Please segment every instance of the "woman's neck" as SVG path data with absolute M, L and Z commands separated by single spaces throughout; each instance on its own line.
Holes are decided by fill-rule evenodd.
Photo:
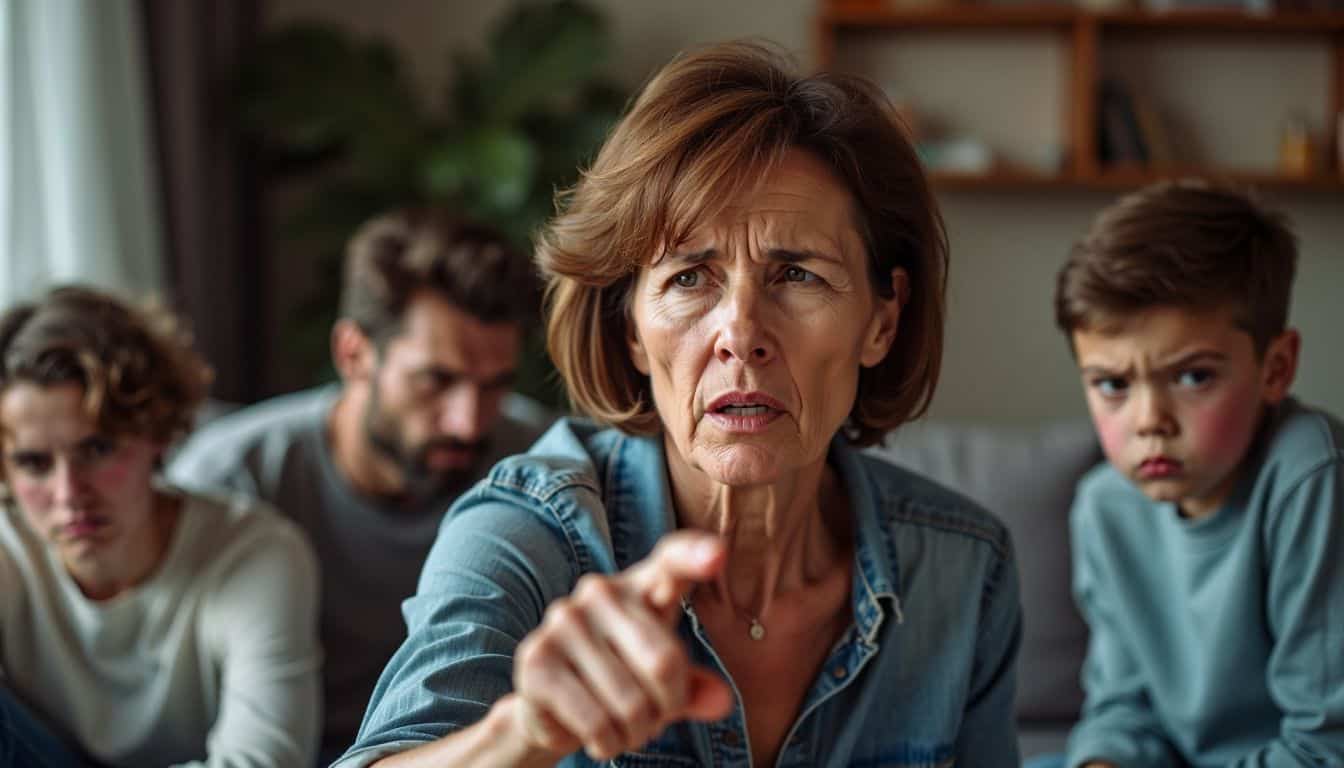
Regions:
M 679 526 L 714 532 L 723 537 L 729 551 L 727 566 L 711 587 L 747 619 L 767 621 L 774 598 L 814 583 L 831 573 L 836 562 L 850 554 L 846 506 L 832 469 L 822 460 L 767 485 L 731 486 L 718 483 L 676 457 L 675 451 L 669 450 L 669 473 Z

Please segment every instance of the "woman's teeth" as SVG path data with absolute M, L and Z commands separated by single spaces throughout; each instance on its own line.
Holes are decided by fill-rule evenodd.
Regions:
M 721 412 L 728 415 L 745 416 L 764 415 L 769 411 L 769 407 L 762 405 L 730 405 L 721 407 Z

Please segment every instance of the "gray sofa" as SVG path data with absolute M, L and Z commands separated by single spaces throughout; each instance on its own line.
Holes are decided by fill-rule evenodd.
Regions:
M 1068 515 L 1077 480 L 1104 457 L 1087 421 L 1068 421 L 1027 428 L 971 426 L 918 422 L 903 427 L 869 450 L 889 461 L 911 468 L 958 491 L 983 505 L 1007 524 L 1014 538 L 1021 580 L 1024 627 L 1018 669 L 1017 717 L 1023 757 L 1062 750 L 1069 728 L 1076 718 L 1083 698 L 1077 679 L 1087 643 L 1087 630 L 1073 603 L 1071 591 Z

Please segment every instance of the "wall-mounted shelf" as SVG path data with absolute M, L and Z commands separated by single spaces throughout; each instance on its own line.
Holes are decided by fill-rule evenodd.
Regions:
M 1018 33 L 1043 33 L 1058 39 L 1066 50 L 1065 94 L 1061 130 L 1065 160 L 1058 175 L 997 168 L 985 174 L 933 173 L 934 182 L 943 189 L 1083 189 L 1124 190 L 1164 178 L 1192 175 L 1215 177 L 1238 184 L 1277 189 L 1332 192 L 1344 190 L 1344 158 L 1337 157 L 1338 131 L 1344 108 L 1344 12 L 1307 12 L 1255 14 L 1224 10 L 1185 10 L 1162 12 L 1135 10 L 1093 12 L 1062 5 L 999 6 L 952 2 L 920 8 L 888 7 L 879 0 L 823 0 L 817 19 L 815 47 L 819 67 L 833 68 L 838 48 L 847 39 L 880 37 L 898 46 L 901 34 L 947 31 L 959 35 L 1006 35 Z M 1098 106 L 1103 50 L 1116 42 L 1165 36 L 1233 38 L 1254 46 L 1297 40 L 1325 46 L 1329 52 L 1325 91 L 1319 95 L 1333 135 L 1319 146 L 1322 156 L 1321 168 L 1307 176 L 1200 166 L 1135 167 L 1103 165 L 1098 146 Z

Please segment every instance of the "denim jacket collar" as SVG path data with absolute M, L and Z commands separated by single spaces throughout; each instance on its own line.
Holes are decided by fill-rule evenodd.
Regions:
M 623 569 L 647 557 L 662 536 L 677 528 L 662 438 L 658 437 L 633 437 L 609 430 L 593 436 L 599 444 L 593 452 L 604 466 L 593 467 L 593 472 L 600 480 L 616 569 Z M 859 455 L 842 434 L 836 434 L 829 447 L 828 460 L 844 480 L 855 522 L 855 562 L 852 604 L 856 627 L 865 644 L 873 644 L 886 615 L 881 602 L 884 598 L 898 623 L 902 618 L 898 588 L 893 575 L 898 573 L 895 548 L 889 527 L 879 518 L 880 500 L 874 498 L 872 484 L 866 481 Z

